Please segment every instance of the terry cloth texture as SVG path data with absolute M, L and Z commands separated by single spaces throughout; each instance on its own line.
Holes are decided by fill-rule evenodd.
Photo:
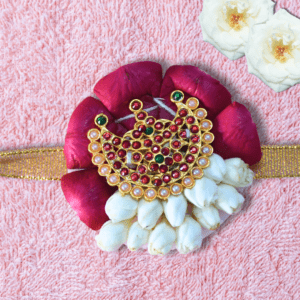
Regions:
M 124 245 L 117 253 L 101 252 L 94 239 L 95 233 L 82 223 L 66 201 L 60 188 L 60 182 L 45 182 L 0 178 L 0 299 L 82 299 L 221 299 L 245 300 L 264 299 L 300 300 L 300 179 L 273 179 L 256 181 L 251 187 L 243 190 L 246 200 L 243 210 L 238 214 L 229 218 L 214 235 L 205 240 L 201 249 L 192 254 L 182 255 L 175 252 L 164 257 L 150 256 L 147 251 L 130 252 Z M 63 145 L 69 119 L 74 109 L 86 96 L 91 95 L 94 84 L 101 78 L 124 64 L 151 59 L 162 64 L 164 71 L 170 66 L 176 64 L 193 64 L 220 81 L 230 92 L 234 101 L 242 103 L 249 109 L 256 124 L 262 144 L 300 144 L 300 84 L 277 94 L 254 76 L 248 73 L 245 57 L 235 61 L 230 61 L 209 44 L 204 42 L 198 17 L 202 9 L 202 0 L 181 1 L 111 0 L 56 0 L 51 1 L 15 0 L 0 0 L 0 150 L 6 150 L 39 146 L 52 146 Z M 300 1 L 278 0 L 275 11 L 282 7 L 300 18 Z

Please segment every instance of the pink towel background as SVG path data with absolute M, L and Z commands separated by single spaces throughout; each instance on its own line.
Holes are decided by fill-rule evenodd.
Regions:
M 257 181 L 249 188 L 243 190 L 246 200 L 243 210 L 237 215 L 229 218 L 213 236 L 205 240 L 201 249 L 189 255 L 180 255 L 176 252 L 164 257 L 151 256 L 145 251 L 131 252 L 124 246 L 116 253 L 101 252 L 94 240 L 95 233 L 81 222 L 65 200 L 59 182 L 45 182 L 0 178 L 0 299 L 208 299 L 300 299 L 300 179 L 273 179 Z M 262 144 L 300 144 L 300 84 L 277 94 L 248 72 L 245 57 L 235 61 L 230 61 L 209 44 L 203 41 L 198 17 L 202 9 L 203 1 L 94 0 L 71 1 L 67 0 L 40 1 L 22 0 L 0 0 L 0 150 L 5 150 L 38 146 L 50 146 L 63 145 L 69 119 L 76 106 L 87 96 L 92 94 L 92 89 L 97 80 L 124 64 L 145 60 L 151 60 L 161 63 L 164 70 L 174 64 L 194 64 L 220 81 L 232 93 L 232 99 L 245 105 L 250 111 L 257 126 Z M 300 17 L 300 1 L 278 0 L 275 9 L 286 8 L 295 16 Z

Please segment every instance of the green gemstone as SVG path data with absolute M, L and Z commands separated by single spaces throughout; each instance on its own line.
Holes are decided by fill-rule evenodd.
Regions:
M 157 163 L 161 163 L 165 160 L 164 159 L 163 155 L 160 154 L 155 156 L 155 160 Z
M 97 118 L 96 121 L 98 125 L 104 125 L 106 123 L 107 119 L 105 116 L 101 116 Z
M 180 92 L 175 92 L 172 97 L 174 99 L 172 100 L 179 101 L 183 98 L 183 94 Z
M 153 129 L 152 127 L 147 127 L 149 128 L 146 128 L 145 134 L 150 135 L 152 134 L 154 130 Z

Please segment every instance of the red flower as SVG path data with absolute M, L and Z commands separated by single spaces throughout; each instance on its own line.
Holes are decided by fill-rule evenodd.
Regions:
M 62 177 L 62 188 L 67 200 L 83 222 L 92 229 L 97 230 L 108 220 L 104 208 L 107 200 L 118 188 L 109 186 L 106 182 L 106 178 L 98 175 L 97 168 L 91 162 L 92 155 L 88 151 L 89 142 L 87 135 L 88 129 L 95 128 L 94 119 L 97 114 L 103 113 L 107 115 L 109 120 L 107 126 L 110 131 L 119 136 L 132 129 L 135 122 L 134 117 L 114 124 L 114 120 L 132 113 L 127 106 L 132 99 L 140 99 L 144 104 L 144 109 L 158 105 L 153 101 L 153 97 L 160 97 L 165 99 L 164 103 L 176 112 L 176 105 L 170 101 L 170 93 L 175 90 L 182 90 L 185 94 L 185 99 L 192 97 L 198 98 L 201 106 L 207 110 L 208 114 L 207 118 L 214 122 L 212 131 L 215 136 L 213 144 L 214 152 L 221 155 L 225 159 L 235 157 L 239 157 L 251 166 L 261 159 L 261 149 L 256 127 L 248 110 L 241 104 L 235 102 L 231 104 L 231 94 L 217 80 L 193 66 L 173 66 L 169 68 L 163 78 L 160 64 L 152 62 L 138 62 L 121 67 L 104 77 L 96 84 L 94 91 L 100 100 L 90 97 L 81 102 L 72 115 L 68 126 L 64 150 L 68 169 L 87 169 L 82 171 L 72 172 Z M 148 113 L 158 119 L 174 119 L 165 109 L 160 107 Z

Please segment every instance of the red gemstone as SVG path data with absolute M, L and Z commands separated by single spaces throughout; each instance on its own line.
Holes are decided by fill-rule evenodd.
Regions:
M 172 170 L 171 176 L 176 179 L 180 177 L 180 172 L 178 170 L 174 170 L 173 172 Z
M 126 168 L 122 168 L 120 172 L 121 176 L 127 176 L 129 174 L 129 170 Z
M 112 142 L 114 144 L 112 145 L 116 145 L 114 146 L 120 145 L 121 141 L 121 139 L 117 137 L 115 137 Z
M 193 145 L 190 149 L 190 153 L 195 154 L 198 152 L 198 148 L 194 146 Z
M 114 168 L 116 169 L 120 169 L 122 165 L 121 162 L 117 161 L 115 161 L 113 165 Z
M 163 128 L 163 124 L 161 122 L 157 122 L 155 125 L 155 129 L 160 130 Z
M 177 149 L 181 147 L 181 143 L 178 141 L 176 140 L 172 142 L 173 149 L 174 148 L 176 148 Z
M 122 147 L 126 149 L 129 148 L 131 144 L 130 141 L 126 140 L 124 142 L 123 140 Z
M 160 151 L 160 147 L 156 145 L 155 144 L 152 148 L 152 152 L 154 153 L 158 153 Z
M 181 138 L 186 138 L 187 136 L 187 134 L 185 130 L 184 130 L 179 133 L 181 134 L 179 134 Z
M 165 165 L 161 165 L 159 168 L 161 173 L 166 173 L 168 171 L 168 167 Z
M 170 175 L 164 175 L 163 177 L 163 181 L 166 183 L 170 182 L 171 180 L 171 179 Z
M 150 169 L 152 172 L 156 172 L 157 171 L 159 167 L 158 164 L 151 164 Z
M 173 163 L 173 159 L 169 157 L 168 156 L 165 160 L 166 165 L 172 165 Z
M 150 139 L 146 139 L 145 141 L 144 139 L 144 146 L 147 147 L 151 147 L 152 145 L 152 141 Z
M 135 101 L 131 104 L 131 108 L 134 110 L 139 110 L 141 107 L 141 103 L 137 101 Z
M 141 112 L 137 114 L 137 119 L 142 120 L 144 120 L 146 117 L 146 113 L 145 112 Z
M 175 124 L 180 126 L 181 125 L 183 124 L 183 119 L 179 118 L 176 118 L 175 120 Z
M 186 160 L 189 164 L 190 163 L 194 162 L 194 156 L 190 154 L 186 156 Z
M 155 139 L 154 137 L 155 142 L 160 143 L 163 141 L 163 137 L 159 135 L 157 135 L 156 137 L 155 135 Z
M 155 119 L 151 117 L 149 117 L 148 119 L 147 117 L 146 124 L 149 125 L 153 125 L 155 121 Z
M 196 135 L 195 135 L 191 137 L 191 141 L 194 143 L 198 143 L 200 141 L 200 137 Z
M 184 117 L 187 116 L 188 113 L 186 109 L 181 109 L 179 112 L 180 117 Z
M 135 149 L 139 149 L 141 147 L 141 143 L 139 141 L 135 141 L 134 143 L 133 141 L 132 147 Z
M 180 167 L 180 171 L 184 172 L 188 171 L 188 165 L 184 163 L 185 164 L 181 164 Z
M 173 158 L 176 162 L 180 162 L 182 159 L 182 155 L 179 153 L 175 153 L 173 156 Z
M 151 152 L 147 152 L 145 155 L 145 159 L 150 161 L 151 160 L 153 159 L 153 154 Z
M 195 122 L 195 118 L 193 116 L 189 116 L 186 120 L 188 124 L 193 124 Z
M 161 153 L 165 156 L 169 155 L 170 151 L 169 148 L 165 147 L 163 149 L 162 147 Z
M 109 140 L 111 137 L 112 136 L 111 133 L 107 132 L 106 131 L 103 135 L 103 137 L 105 140 Z
M 131 180 L 133 181 L 137 181 L 139 178 L 140 177 L 138 173 L 133 173 L 131 176 Z
M 141 125 L 138 127 L 138 131 L 141 132 L 145 132 L 146 130 L 146 126 L 145 125 Z
M 107 154 L 107 158 L 110 160 L 116 159 L 115 158 L 116 156 L 114 152 L 110 152 Z
M 153 180 L 153 184 L 156 186 L 160 186 L 162 184 L 162 180 L 157 178 Z
M 199 132 L 199 127 L 195 125 L 191 126 L 190 130 L 192 133 L 196 133 Z
M 141 159 L 142 158 L 140 153 L 134 153 L 132 156 L 133 160 L 136 162 L 140 161 Z
M 176 125 L 172 125 L 171 124 L 170 129 L 172 132 L 177 132 L 178 130 L 178 126 Z
M 108 143 L 106 143 L 103 145 L 103 149 L 106 151 L 108 151 L 112 149 L 112 145 Z
M 145 166 L 144 165 L 140 165 L 138 168 L 138 172 L 141 174 L 147 173 L 146 172 L 147 170 Z
M 150 179 L 147 175 L 143 175 L 141 178 L 141 182 L 144 184 L 148 184 L 150 181 Z
M 172 135 L 170 131 L 164 131 L 163 133 L 163 137 L 167 139 L 171 137 L 171 135 Z
M 122 149 L 118 151 L 118 156 L 122 158 L 126 156 L 126 151 Z
M 134 130 L 132 134 L 133 137 L 135 138 L 139 138 L 140 137 L 142 133 L 137 130 Z

